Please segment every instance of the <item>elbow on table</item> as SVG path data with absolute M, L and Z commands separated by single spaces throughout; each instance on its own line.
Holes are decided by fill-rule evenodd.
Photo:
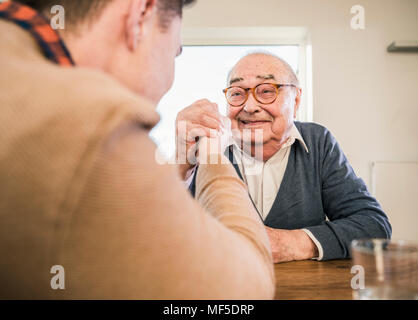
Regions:
M 378 226 L 377 230 L 373 236 L 371 237 L 376 238 L 388 239 L 390 240 L 392 236 L 392 227 L 387 217 L 385 217 L 382 221 L 378 221 Z
M 273 259 L 268 259 L 264 257 L 259 260 L 259 267 L 254 268 L 255 272 L 253 271 L 250 276 L 253 284 L 252 285 L 255 295 L 249 299 L 256 299 L 269 300 L 273 299 L 275 295 L 276 285 L 276 281 L 275 277 Z
M 230 287 L 231 291 L 229 295 L 228 299 L 259 300 L 270 300 L 274 298 L 275 294 L 276 284 L 273 261 L 265 256 L 261 256 L 257 254 L 257 256 L 250 260 L 247 265 L 243 265 L 241 270 L 236 270 L 239 274 L 235 279 Z M 228 277 L 225 273 L 225 283 L 231 280 L 231 273 Z

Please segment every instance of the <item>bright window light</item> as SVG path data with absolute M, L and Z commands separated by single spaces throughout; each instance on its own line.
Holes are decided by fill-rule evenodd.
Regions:
M 157 127 L 152 130 L 150 136 L 158 146 L 159 150 L 164 157 L 168 159 L 174 155 L 175 151 L 175 120 L 178 112 L 200 99 L 207 99 L 218 104 L 220 112 L 226 116 L 226 101 L 222 90 L 227 87 L 226 80 L 228 73 L 241 57 L 253 51 L 266 50 L 273 53 L 282 58 L 292 67 L 297 74 L 299 73 L 299 49 L 298 45 L 277 45 L 275 46 L 184 46 L 182 55 L 176 60 L 176 74 L 174 83 L 172 88 L 161 101 L 157 110 L 161 116 L 161 120 Z

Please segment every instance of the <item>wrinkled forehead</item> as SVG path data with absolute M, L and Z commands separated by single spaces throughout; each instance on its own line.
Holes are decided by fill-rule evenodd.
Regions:
M 254 55 L 245 57 L 238 62 L 234 67 L 229 75 L 228 84 L 241 83 L 251 82 L 252 83 L 265 81 L 280 82 L 286 80 L 287 75 L 285 67 L 282 63 L 273 57 L 261 55 Z

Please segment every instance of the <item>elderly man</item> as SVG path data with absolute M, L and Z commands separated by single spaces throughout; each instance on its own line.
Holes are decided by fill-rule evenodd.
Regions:
M 353 239 L 364 238 L 391 238 L 391 227 L 386 216 L 377 202 L 369 193 L 363 181 L 356 176 L 336 140 L 326 128 L 313 123 L 302 123 L 294 121 L 300 102 L 302 93 L 296 76 L 290 66 L 284 61 L 277 57 L 267 53 L 255 53 L 246 56 L 237 63 L 229 75 L 228 87 L 225 91 L 228 107 L 228 116 L 232 123 L 232 129 L 242 134 L 235 135 L 235 141 L 228 150 L 237 172 L 247 185 L 250 196 L 268 231 L 275 262 L 310 259 L 324 260 L 350 257 L 350 243 Z M 177 145 L 186 145 L 188 154 L 193 147 L 197 136 L 206 135 L 212 130 L 220 130 L 224 122 L 217 110 L 217 106 L 206 100 L 202 100 L 183 110 L 177 117 L 177 123 L 186 123 L 183 127 L 188 131 Z M 190 188 L 193 193 L 197 176 L 190 160 L 187 165 L 181 165 L 180 170 L 184 178 L 193 177 Z M 252 156 L 255 161 L 248 161 Z
M 271 299 L 274 295 L 274 271 L 267 233 L 247 195 L 246 189 L 231 164 L 202 165 L 199 171 L 195 201 L 184 187 L 175 167 L 158 164 L 155 160 L 156 147 L 149 138 L 149 131 L 160 120 L 154 107 L 173 83 L 175 57 L 181 53 L 180 31 L 183 5 L 192 0 L 59 0 L 66 13 L 65 30 L 53 30 L 48 18 L 56 0 L 21 0 L 28 6 L 13 1 L 0 4 L 0 186 L 0 299 Z

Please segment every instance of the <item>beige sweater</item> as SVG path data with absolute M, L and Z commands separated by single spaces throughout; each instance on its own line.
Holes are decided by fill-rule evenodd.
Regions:
M 230 164 L 201 165 L 197 179 L 197 202 L 189 195 L 178 175 L 175 166 L 157 164 L 155 158 L 156 147 L 148 137 L 149 130 L 160 120 L 153 106 L 100 72 L 78 68 L 62 68 L 46 60 L 29 34 L 15 25 L 0 20 L 0 294 L 0 298 L 81 299 L 267 299 L 273 298 L 275 281 L 268 237 L 248 197 L 247 191 Z M 51 290 L 52 265 L 63 265 L 65 272 L 65 290 Z

